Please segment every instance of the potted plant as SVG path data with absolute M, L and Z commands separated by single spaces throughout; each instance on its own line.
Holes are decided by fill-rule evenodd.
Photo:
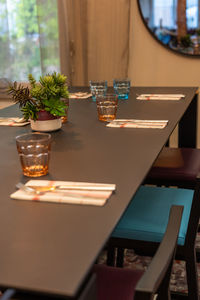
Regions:
M 69 97 L 68 88 L 66 82 L 67 77 L 59 73 L 53 72 L 52 74 L 48 74 L 44 76 L 41 76 L 39 82 L 36 81 L 32 74 L 29 74 L 28 77 L 29 85 L 25 87 L 21 84 L 17 84 L 17 82 L 15 82 L 9 86 L 8 92 L 12 97 L 15 103 L 18 103 L 21 110 L 23 114 L 25 120 L 30 120 L 32 129 L 38 131 L 52 131 L 61 128 L 62 124 L 61 117 L 66 115 L 66 103 L 61 99 L 65 99 Z

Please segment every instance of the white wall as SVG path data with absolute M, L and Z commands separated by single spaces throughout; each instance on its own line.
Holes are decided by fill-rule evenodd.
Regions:
M 139 86 L 195 86 L 200 87 L 200 58 L 187 57 L 173 52 L 167 49 L 156 41 L 148 31 L 142 21 L 138 8 L 136 0 L 131 0 L 131 13 L 130 36 L 130 59 L 129 76 L 131 79 L 132 85 Z M 200 144 L 200 139 L 198 133 L 198 148 Z M 200 133 L 200 124 L 198 127 Z M 198 110 L 199 113 L 200 108 Z

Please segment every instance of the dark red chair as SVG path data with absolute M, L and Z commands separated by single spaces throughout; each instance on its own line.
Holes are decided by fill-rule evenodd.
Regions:
M 194 189 L 196 182 L 196 178 L 200 170 L 200 149 L 192 148 L 173 148 L 165 147 L 160 154 L 147 176 L 145 180 L 144 184 L 152 184 L 160 186 L 164 185 L 165 186 L 176 186 L 181 188 Z
M 152 184 L 160 186 L 176 186 L 182 188 L 191 189 L 195 189 L 196 178 L 200 171 L 200 149 L 196 149 L 197 123 L 197 114 L 198 92 L 197 92 L 194 99 L 190 104 L 188 108 L 178 125 L 178 148 L 165 147 L 161 152 L 158 158 L 151 169 L 146 178 L 144 183 Z
M 165 300 L 170 299 L 169 287 L 170 275 L 176 247 L 183 210 L 183 206 L 172 206 L 168 224 L 165 234 L 161 243 L 148 268 L 144 273 L 139 270 L 126 269 L 106 266 L 107 265 L 94 265 L 94 272 L 96 273 L 97 291 L 97 300 L 148 300 L 153 299 L 153 296 L 157 294 L 157 300 Z

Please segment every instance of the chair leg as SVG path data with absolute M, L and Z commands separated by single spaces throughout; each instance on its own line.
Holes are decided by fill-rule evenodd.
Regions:
M 188 254 L 187 252 L 186 263 L 187 283 L 188 285 L 188 299 L 193 300 L 199 300 L 198 280 L 197 268 L 196 257 L 195 249 L 194 251 L 190 251 Z
M 174 262 L 172 262 L 168 269 L 164 278 L 158 291 L 158 295 L 156 299 L 157 300 L 171 300 L 171 296 L 169 286 L 171 275 L 171 271 L 173 263 Z
M 169 288 L 165 294 L 161 294 L 157 296 L 156 300 L 171 300 L 171 296 Z
M 115 264 L 115 247 L 109 245 L 107 251 L 107 259 L 106 264 L 109 266 L 114 266 Z
M 117 267 L 121 267 L 122 268 L 123 267 L 124 257 L 124 248 L 117 248 L 117 254 L 116 265 Z

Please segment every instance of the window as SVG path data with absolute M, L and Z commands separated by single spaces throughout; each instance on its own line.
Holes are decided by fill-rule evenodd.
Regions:
M 12 80 L 23 81 L 27 80 L 27 75 L 31 72 L 38 80 L 40 75 L 54 71 L 59 71 L 59 50 L 58 33 L 57 10 L 57 0 L 0 0 L 0 78 L 8 78 Z
M 171 29 L 176 29 L 176 24 L 177 14 L 176 10 L 177 6 L 177 0 L 153 0 L 154 18 L 153 23 L 154 27 L 158 28 L 161 25 L 166 28 Z M 186 6 L 187 28 L 190 29 L 198 28 L 198 13 L 199 9 L 198 4 L 198 0 L 187 0 L 186 2 Z
M 171 0 L 155 0 L 153 1 L 154 17 L 154 27 L 158 28 L 158 27 L 162 26 L 169 29 L 173 29 L 176 28 L 176 23 L 175 21 L 176 17 L 174 17 L 174 12 L 175 2 L 177 1 Z
M 198 0 L 191 0 L 186 2 L 187 8 L 186 7 L 187 24 L 188 29 L 197 28 L 198 28 Z

